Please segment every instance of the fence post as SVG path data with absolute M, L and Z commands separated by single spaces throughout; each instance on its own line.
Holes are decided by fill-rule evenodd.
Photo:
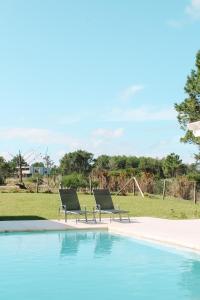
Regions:
M 135 184 L 135 180 L 133 180 L 133 195 L 135 196 L 136 195 Z
M 194 185 L 193 196 L 194 204 L 198 203 L 197 202 L 196 188 L 196 181 L 194 181 Z
M 39 178 L 37 176 L 36 189 L 36 193 L 40 192 L 39 191 Z
M 166 187 L 166 179 L 164 179 L 163 190 L 163 194 L 162 199 L 164 200 L 165 199 Z

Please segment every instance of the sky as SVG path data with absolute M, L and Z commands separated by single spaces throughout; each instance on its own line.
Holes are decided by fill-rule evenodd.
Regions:
M 178 153 L 184 162 L 192 162 L 196 147 L 178 142 L 184 133 L 179 126 L 173 104 L 183 101 L 186 96 L 183 91 L 186 79 L 194 66 L 196 53 L 200 48 L 200 0 L 170 0 L 166 1 L 154 0 L 150 1 L 140 0 L 42 0 L 7 0 L 0 2 L 0 102 L 1 106 L 0 129 L 0 154 L 9 159 L 20 150 L 24 153 L 48 153 L 56 163 L 65 153 L 79 149 L 87 150 L 95 154 L 149 156 L 161 158 L 172 152 Z M 35 159 L 39 159 L 36 154 Z

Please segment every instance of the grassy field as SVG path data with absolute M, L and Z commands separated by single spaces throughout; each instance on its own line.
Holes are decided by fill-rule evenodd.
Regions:
M 0 220 L 25 219 L 38 219 L 42 218 L 47 219 L 58 219 L 58 209 L 60 202 L 58 194 L 43 194 L 21 193 L 0 193 Z M 113 197 L 114 202 L 120 206 L 120 208 L 129 210 L 131 216 L 150 216 L 163 218 L 176 219 L 200 218 L 200 204 L 195 205 L 190 201 L 171 198 L 167 198 L 163 200 L 159 197 L 147 197 L 144 199 L 140 197 L 131 195 L 129 196 L 121 196 Z M 94 201 L 93 196 L 89 195 L 79 194 L 80 201 L 82 206 L 87 206 L 88 210 L 94 208 Z

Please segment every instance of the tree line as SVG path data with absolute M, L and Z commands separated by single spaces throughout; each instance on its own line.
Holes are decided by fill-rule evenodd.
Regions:
M 77 151 L 71 152 L 64 155 L 62 159 L 60 160 L 59 171 L 62 175 L 68 175 L 72 173 L 79 173 L 87 175 L 93 170 L 102 171 L 102 170 L 110 172 L 121 171 L 121 172 L 125 171 L 133 174 L 138 175 L 142 172 L 151 173 L 157 176 L 157 178 L 166 178 L 176 177 L 180 175 L 185 175 L 196 171 L 196 164 L 184 164 L 178 155 L 174 153 L 169 154 L 168 156 L 162 159 L 147 157 L 142 156 L 142 157 L 119 155 L 111 156 L 105 155 L 101 155 L 95 159 L 93 154 L 86 151 L 79 150 Z
M 62 174 L 63 180 L 63 185 L 77 187 L 87 187 L 89 183 L 89 177 L 92 181 L 93 187 L 95 186 L 108 187 L 114 190 L 116 190 L 122 187 L 126 184 L 127 180 L 133 176 L 135 176 L 140 179 L 141 184 L 146 182 L 146 186 L 154 183 L 152 182 L 167 178 L 178 178 L 184 176 L 188 178 L 188 180 L 195 180 L 200 181 L 200 174 L 198 170 L 198 164 L 184 164 L 179 155 L 172 153 L 161 159 L 141 156 L 142 157 L 119 155 L 110 156 L 106 155 L 101 155 L 95 158 L 93 154 L 86 151 L 78 150 L 70 153 L 66 153 L 60 161 L 60 164 L 57 171 Z
M 184 88 L 186 97 L 181 103 L 175 103 L 175 108 L 178 114 L 177 118 L 181 128 L 185 133 L 183 137 L 181 137 L 181 142 L 194 144 L 198 146 L 198 151 L 195 156 L 196 162 L 192 164 L 184 164 L 179 155 L 172 153 L 161 159 L 150 157 L 123 156 L 116 155 L 112 156 L 106 155 L 100 155 L 99 157 L 95 158 L 93 154 L 87 151 L 79 150 L 65 154 L 61 160 L 59 165 L 52 168 L 52 173 L 62 175 L 66 181 L 72 182 L 75 181 L 79 183 L 82 182 L 82 185 L 86 184 L 87 179 L 93 172 L 98 179 L 98 174 L 107 174 L 109 175 L 120 174 L 129 176 L 136 175 L 140 176 L 144 173 L 153 175 L 155 179 L 171 178 L 175 178 L 179 176 L 186 176 L 190 179 L 200 181 L 200 172 L 198 171 L 198 167 L 200 160 L 200 137 L 195 137 L 191 131 L 187 127 L 188 123 L 200 120 L 200 51 L 198 51 L 196 56 L 195 67 L 190 73 L 188 77 Z M 19 159 L 17 154 L 12 160 L 7 161 L 2 157 L 0 157 L 0 183 L 3 183 L 7 177 L 12 176 L 16 171 Z M 36 162 L 35 166 L 41 166 L 41 162 Z M 23 165 L 27 165 L 26 161 L 22 158 Z
M 59 165 L 53 168 L 53 172 L 65 176 L 72 174 L 81 174 L 87 177 L 93 170 L 97 171 L 103 171 L 111 173 L 119 172 L 136 175 L 139 175 L 143 172 L 150 173 L 156 176 L 157 179 L 164 178 L 170 178 L 179 176 L 184 175 L 194 174 L 198 174 L 197 168 L 197 164 L 184 164 L 179 155 L 172 153 L 161 159 L 157 158 L 147 157 L 142 156 L 140 157 L 135 156 L 117 155 L 112 156 L 106 155 L 101 155 L 95 158 L 93 154 L 89 152 L 81 150 L 76 150 L 78 151 L 70 152 L 65 154 L 60 161 Z M 16 172 L 18 164 L 18 156 L 16 155 L 11 161 L 7 161 L 2 157 L 0 157 L 0 173 L 1 177 L 6 178 L 12 176 Z M 41 162 L 35 162 L 33 166 L 42 166 L 45 165 Z M 28 165 L 24 158 L 22 156 L 22 163 L 25 167 Z

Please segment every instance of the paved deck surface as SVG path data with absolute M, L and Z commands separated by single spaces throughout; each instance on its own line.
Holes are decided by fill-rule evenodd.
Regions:
M 26 231 L 61 230 L 68 230 L 72 229 L 79 230 L 98 230 L 107 230 L 111 232 L 128 236 L 167 244 L 173 246 L 177 246 L 200 252 L 200 219 L 196 220 L 170 220 L 146 217 L 139 217 L 131 220 L 131 223 L 123 222 L 114 222 L 110 223 L 108 219 L 103 219 L 101 223 L 94 224 L 92 223 L 86 224 L 81 222 L 76 224 L 75 220 L 71 220 L 66 223 L 63 221 L 53 220 L 7 221 L 0 221 L 0 232 Z
M 109 231 L 137 238 L 149 240 L 174 246 L 182 247 L 199 252 L 200 254 L 200 219 L 196 220 L 170 220 L 154 218 L 145 217 L 137 218 L 130 224 L 120 224 L 116 222 L 111 224 L 109 227 Z

